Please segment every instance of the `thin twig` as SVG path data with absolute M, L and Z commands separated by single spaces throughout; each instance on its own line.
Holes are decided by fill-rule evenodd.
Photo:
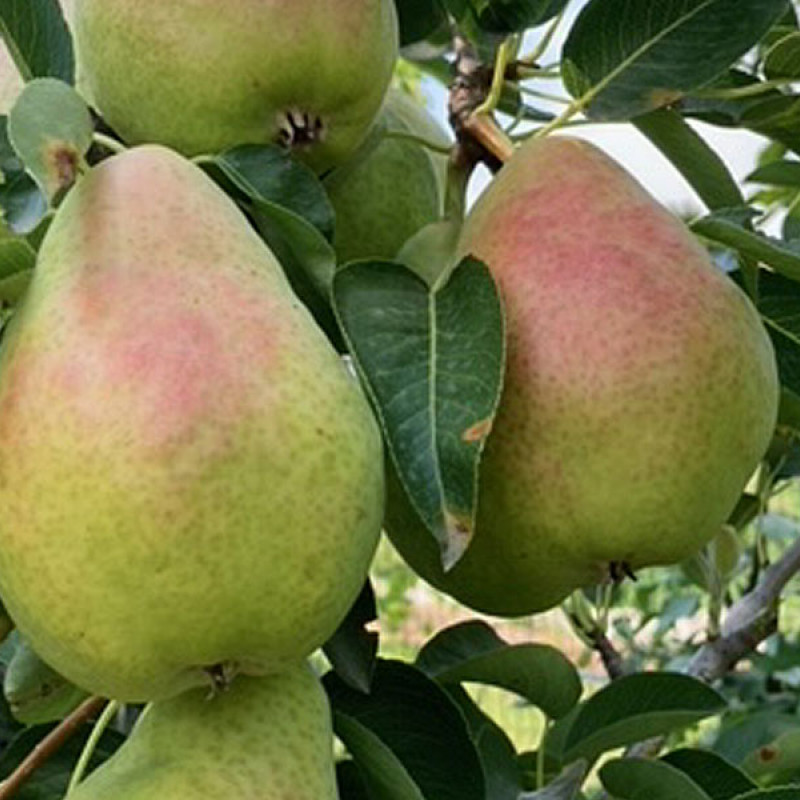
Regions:
M 34 773 L 40 767 L 47 761 L 87 722 L 99 713 L 107 702 L 105 698 L 94 696 L 88 699 L 67 717 L 43 739 L 34 748 L 19 765 L 10 776 L 0 783 L 0 800 L 10 800 L 22 786 Z
M 594 650 L 598 653 L 609 678 L 613 681 L 628 674 L 623 658 L 603 631 L 599 630 L 593 632 L 591 636 Z

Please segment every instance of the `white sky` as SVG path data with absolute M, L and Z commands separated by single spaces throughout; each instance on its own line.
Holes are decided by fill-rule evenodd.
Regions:
M 630 124 L 584 125 L 570 130 L 568 134 L 589 139 L 626 167 L 659 201 L 676 211 L 700 213 L 704 208 L 692 190 L 667 159 L 641 134 Z M 689 121 L 720 155 L 739 183 L 754 168 L 758 152 L 767 143 L 765 139 L 741 130 L 719 128 L 702 123 Z M 552 63 L 558 59 L 564 38 L 578 12 L 587 0 L 573 0 L 556 36 L 541 60 L 543 64 Z M 435 81 L 426 81 L 423 85 L 428 101 L 429 110 L 446 126 L 446 90 Z M 488 177 L 484 171 L 475 177 L 471 191 L 472 198 L 486 185 Z M 530 35 L 523 51 L 530 49 L 539 37 L 540 30 Z M 557 110 L 557 106 L 547 104 L 531 97 L 531 102 L 548 110 Z M 557 84 L 542 83 L 541 90 L 552 91 Z

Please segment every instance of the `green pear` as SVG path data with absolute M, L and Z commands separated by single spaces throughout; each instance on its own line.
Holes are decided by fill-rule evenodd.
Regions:
M 106 160 L 78 182 L 61 206 L 43 241 L 33 281 L 3 340 L 0 363 L 0 594 L 18 627 L 45 661 L 82 689 L 126 701 L 152 700 L 238 673 L 268 674 L 307 656 L 332 634 L 361 588 L 377 542 L 383 513 L 382 450 L 379 431 L 365 398 L 333 348 L 292 292 L 278 263 L 229 198 L 195 165 L 161 146 L 143 146 Z
M 160 0 L 74 0 L 72 12 L 81 85 L 107 122 L 129 143 L 158 142 L 190 155 L 217 151 L 237 145 L 282 142 L 292 146 L 298 155 L 320 172 L 346 159 L 365 136 L 380 107 L 389 84 L 397 54 L 397 19 L 393 0 L 292 0 L 183 0 L 177 3 Z
M 505 389 L 481 465 L 478 513 L 474 539 L 461 561 L 445 575 L 433 539 L 416 519 L 394 480 L 385 525 L 402 555 L 428 581 L 474 609 L 501 615 L 521 615 L 552 607 L 574 589 L 652 565 L 680 562 L 713 537 L 732 511 L 742 489 L 767 448 L 776 419 L 778 391 L 774 353 L 758 315 L 744 294 L 713 263 L 683 225 L 650 197 L 628 173 L 591 144 L 578 140 L 554 137 L 527 142 L 502 169 L 468 215 L 459 243 L 460 255 L 472 254 L 488 264 L 501 290 L 507 310 L 508 345 Z
M 364 146 L 365 152 L 357 152 L 353 159 L 332 172 L 324 182 L 336 214 L 336 226 L 333 244 L 340 263 L 362 258 L 393 259 L 404 243 L 422 227 L 439 219 L 443 212 L 447 158 L 430 150 L 418 142 L 393 138 L 383 138 L 376 146 L 367 140 Z M 378 130 L 416 135 L 442 147 L 447 147 L 451 144 L 444 131 L 422 106 L 403 91 L 391 89 L 381 113 Z
M 199 689 L 148 706 L 121 748 L 69 795 L 69 800 L 257 800 L 337 800 L 331 719 L 327 698 L 317 678 L 305 664 L 285 673 L 266 678 L 237 678 L 228 690 L 214 695 Z

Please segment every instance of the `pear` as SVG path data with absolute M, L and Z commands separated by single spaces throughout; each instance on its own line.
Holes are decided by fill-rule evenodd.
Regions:
M 336 225 L 333 243 L 340 263 L 362 258 L 393 259 L 407 239 L 427 224 L 434 222 L 442 215 L 447 164 L 447 157 L 433 152 L 420 143 L 404 139 L 383 138 L 372 147 L 369 138 L 361 150 L 351 160 L 332 172 L 324 181 L 336 215 Z M 393 88 L 389 93 L 379 119 L 378 131 L 406 133 L 420 137 L 442 147 L 449 147 L 450 140 L 440 126 L 423 107 L 406 93 Z
M 228 690 L 210 697 L 207 691 L 195 689 L 180 696 L 148 705 L 122 747 L 69 795 L 70 800 L 249 800 L 337 800 L 329 703 L 320 684 L 309 668 L 302 664 L 285 673 L 266 678 L 237 678 Z
M 319 172 L 346 159 L 364 137 L 379 110 L 390 81 L 399 43 L 394 0 L 293 0 L 232 0 L 228 3 L 215 0 L 74 0 L 72 15 L 81 85 L 107 122 L 129 143 L 157 142 L 191 155 L 217 151 L 237 145 L 284 142 Z
M 0 114 L 7 115 L 13 106 L 24 85 L 23 80 L 4 42 L 0 38 Z
M 714 537 L 733 509 L 743 487 L 766 450 L 776 420 L 778 387 L 773 349 L 756 311 L 742 292 L 711 263 L 705 251 L 678 220 L 656 203 L 629 174 L 594 146 L 579 140 L 552 137 L 528 142 L 505 165 L 469 214 L 459 241 L 460 255 L 471 254 L 488 264 L 506 302 L 508 333 L 507 370 L 503 396 L 481 465 L 477 523 L 473 541 L 461 561 L 445 575 L 435 546 L 393 480 L 386 526 L 401 554 L 425 579 L 472 608 L 508 617 L 550 608 L 575 589 L 651 565 L 680 562 Z
M 361 588 L 377 542 L 383 513 L 382 449 L 379 431 L 365 398 L 337 354 L 291 290 L 278 263 L 229 198 L 195 165 L 159 145 L 132 149 L 95 167 L 66 197 L 44 239 L 33 281 L 5 336 L 0 353 L 0 593 L 13 620 L 43 660 L 74 683 L 90 692 L 127 701 L 159 699 L 198 684 L 224 682 L 234 672 L 270 673 L 307 656 L 332 634 Z

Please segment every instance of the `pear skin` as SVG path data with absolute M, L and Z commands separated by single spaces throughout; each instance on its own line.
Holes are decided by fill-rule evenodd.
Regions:
M 156 699 L 239 672 L 268 674 L 306 657 L 333 633 L 363 584 L 379 535 L 383 510 L 382 446 L 379 431 L 364 396 L 331 345 L 292 292 L 277 261 L 233 203 L 198 167 L 162 146 L 143 146 L 106 160 L 81 179 L 62 204 L 44 240 L 33 280 L 0 349 L 0 593 L 12 618 L 43 660 L 77 685 L 93 693 L 133 702 Z
M 156 0 L 75 0 L 72 16 L 81 86 L 108 123 L 128 144 L 158 142 L 190 155 L 213 152 L 241 144 L 285 143 L 319 172 L 345 160 L 366 134 L 380 108 L 392 74 L 398 47 L 397 19 L 393 0 L 232 0 L 194 0 L 179 2 Z
M 197 689 L 147 707 L 123 746 L 70 794 L 70 800 L 250 800 L 337 800 L 333 755 L 333 737 L 327 697 L 313 672 L 302 664 L 284 674 L 263 678 L 238 677 L 226 692 L 210 696 L 207 690 Z
M 368 258 L 392 260 L 406 241 L 422 227 L 439 219 L 443 212 L 447 157 L 430 150 L 418 142 L 400 139 L 384 138 L 364 156 L 357 151 L 352 162 L 346 163 L 326 177 L 325 184 L 336 214 L 336 225 L 333 243 L 339 263 Z M 391 89 L 379 118 L 389 132 L 399 132 L 415 135 L 442 147 L 449 147 L 450 141 L 439 125 L 417 101 L 398 89 Z
M 486 262 L 498 283 L 507 309 L 508 343 L 506 382 L 499 410 L 481 465 L 477 530 L 464 558 L 444 575 L 432 537 L 417 523 L 395 481 L 391 485 L 386 527 L 402 555 L 425 579 L 470 607 L 493 614 L 515 616 L 550 608 L 576 588 L 652 565 L 678 563 L 717 534 L 767 447 L 776 420 L 778 386 L 773 348 L 756 311 L 742 292 L 712 264 L 706 252 L 679 221 L 656 203 L 629 174 L 594 146 L 580 140 L 552 137 L 523 144 L 481 197 L 466 220 L 458 249 Z

